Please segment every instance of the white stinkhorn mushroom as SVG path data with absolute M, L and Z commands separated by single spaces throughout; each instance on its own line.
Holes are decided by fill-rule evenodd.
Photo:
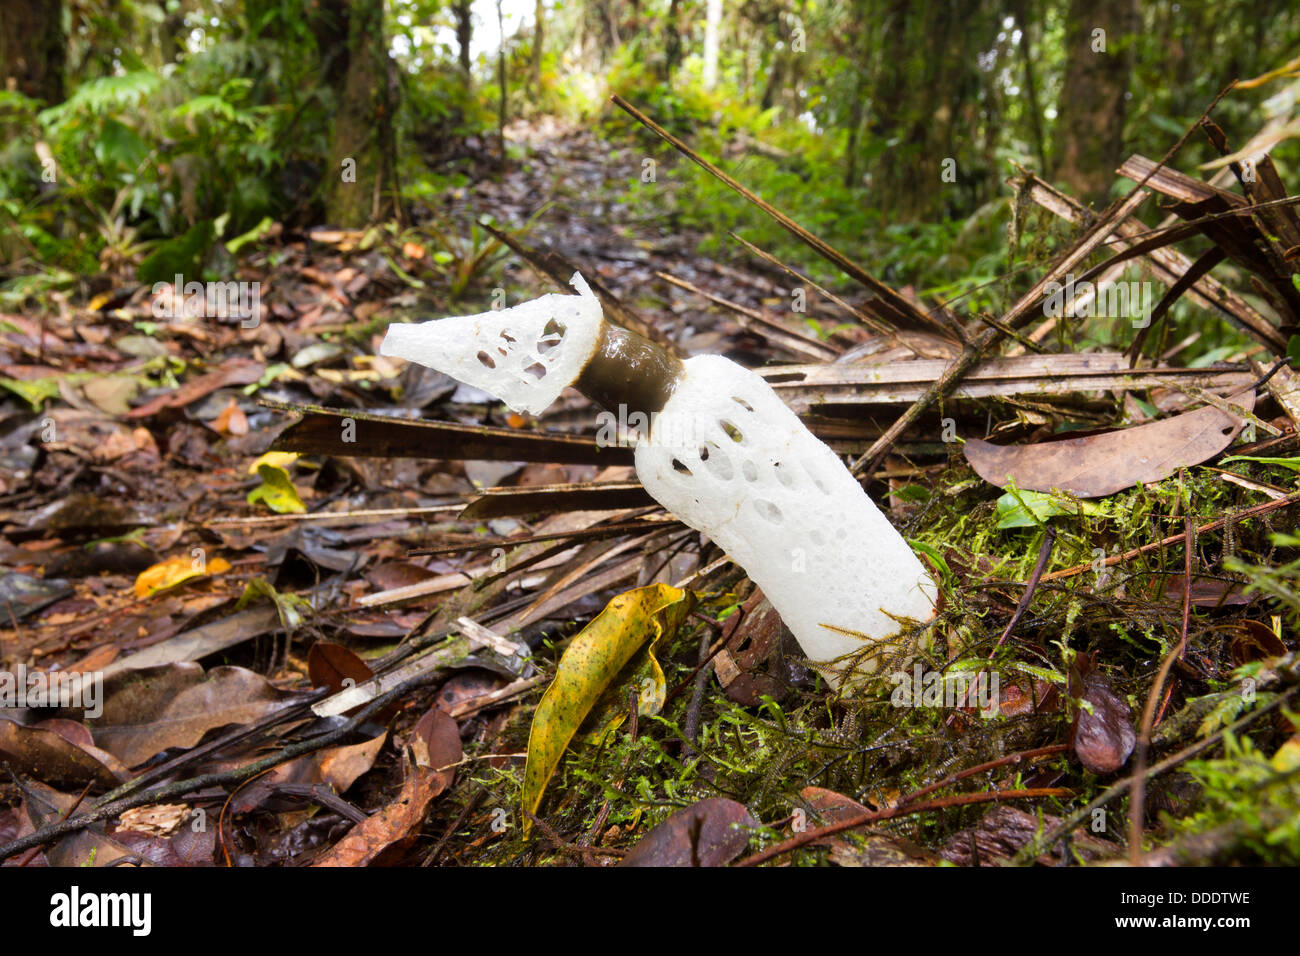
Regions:
M 704 355 L 680 361 L 649 340 L 603 321 L 601 306 L 579 273 L 570 280 L 580 295 L 547 295 L 508 309 L 411 325 L 391 325 L 379 351 L 428 366 L 490 393 L 514 409 L 539 413 L 569 384 L 628 421 L 638 411 L 649 421 L 649 434 L 637 438 L 635 469 L 646 490 L 681 521 L 712 539 L 746 570 L 787 624 L 810 661 L 837 687 L 853 666 L 872 673 L 934 614 L 937 589 L 926 569 L 836 455 L 804 426 L 761 377 L 722 356 Z

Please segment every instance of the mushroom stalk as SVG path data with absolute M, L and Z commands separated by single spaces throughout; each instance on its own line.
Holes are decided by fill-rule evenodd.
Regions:
M 642 336 L 604 322 L 598 301 L 579 274 L 573 275 L 577 296 L 547 295 L 508 309 L 418 324 L 391 326 L 379 351 L 429 366 L 493 394 L 514 409 L 540 413 L 569 384 L 626 421 L 639 411 L 650 426 L 637 437 L 635 471 L 650 495 L 685 524 L 713 540 L 748 573 L 792 631 L 805 654 L 834 688 L 854 669 L 874 673 L 886 659 L 905 653 L 917 628 L 934 617 L 937 589 L 930 574 L 832 450 L 815 437 L 760 376 L 722 356 L 703 355 L 680 361 Z

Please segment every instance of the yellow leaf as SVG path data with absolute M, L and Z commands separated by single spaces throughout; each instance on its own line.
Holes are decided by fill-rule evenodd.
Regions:
M 287 471 L 282 467 L 265 463 L 258 464 L 257 472 L 262 479 L 262 484 L 250 491 L 246 497 L 249 504 L 256 504 L 259 500 L 277 513 L 305 513 L 306 509 Z
M 196 577 L 219 573 L 229 570 L 231 566 L 225 559 L 217 557 L 205 562 L 203 558 L 180 554 L 158 563 L 140 573 L 135 582 L 135 591 L 138 598 L 145 598 L 185 581 Z
M 1282 744 L 1282 745 L 1273 756 L 1270 762 L 1273 769 L 1282 774 L 1290 773 L 1300 768 L 1300 736 L 1294 736 Z
M 111 290 L 94 296 L 85 306 L 88 311 L 97 312 L 103 309 L 103 307 L 116 298 L 118 294 L 116 291 Z
M 691 593 L 658 583 L 629 591 L 612 599 L 603 611 L 573 639 L 559 662 L 557 674 L 536 709 L 530 733 L 521 799 L 527 813 L 535 813 L 540 805 L 544 790 L 574 735 L 610 685 L 641 648 L 678 629 L 694 602 Z M 521 826 L 526 836 L 532 825 L 526 813 Z
M 656 638 L 635 654 L 597 701 L 578 732 L 579 738 L 591 745 L 597 745 L 626 721 L 629 715 L 629 687 L 637 690 L 637 712 L 641 717 L 659 714 L 665 702 L 667 690 L 665 677 L 654 652 L 658 643 Z
M 272 451 L 264 454 L 251 464 L 248 469 L 248 475 L 259 474 L 261 466 L 268 465 L 285 471 L 299 457 L 298 453 Z

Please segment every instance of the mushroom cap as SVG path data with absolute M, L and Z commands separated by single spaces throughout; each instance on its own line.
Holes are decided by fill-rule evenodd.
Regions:
M 555 401 L 577 378 L 598 345 L 603 317 L 599 301 L 578 272 L 570 280 L 579 295 L 548 294 L 509 308 L 413 324 L 391 324 L 379 350 L 381 355 L 398 357 L 429 367 L 491 394 L 515 410 L 538 414 Z

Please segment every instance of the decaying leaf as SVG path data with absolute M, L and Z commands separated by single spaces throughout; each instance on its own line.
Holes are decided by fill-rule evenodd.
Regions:
M 1137 739 L 1130 707 L 1111 687 L 1086 654 L 1078 654 L 1071 676 L 1072 694 L 1089 706 L 1078 704 L 1072 735 L 1072 745 L 1082 764 L 1090 771 L 1100 774 L 1113 773 L 1126 763 L 1136 744 Z
M 362 683 L 373 676 L 373 670 L 352 651 L 342 645 L 325 641 L 316 641 L 308 653 L 309 677 L 314 687 L 328 687 L 330 691 L 336 693 L 345 687 Z
M 178 830 L 189 816 L 191 809 L 187 804 L 154 804 L 129 809 L 121 814 L 119 821 L 119 829 L 161 836 L 170 836 Z
M 931 866 L 943 862 L 940 857 L 897 834 L 873 832 L 855 834 L 852 838 L 838 835 L 828 837 L 821 841 L 830 847 L 829 859 L 833 864 L 843 867 L 906 867 Z
M 147 418 L 167 408 L 179 408 L 198 400 L 225 386 L 250 384 L 259 381 L 266 369 L 265 364 L 246 358 L 234 358 L 212 371 L 191 380 L 173 391 L 160 396 L 128 412 L 126 417 L 132 419 Z
M 763 666 L 779 655 L 784 627 L 779 616 L 760 590 L 756 589 L 736 613 L 727 618 L 723 626 L 723 635 L 727 643 L 714 659 L 713 669 L 728 698 L 745 706 L 757 706 L 765 695 L 779 702 L 785 697 L 788 685 Z
M 372 767 L 388 738 L 388 732 L 384 731 L 370 740 L 357 744 L 331 748 L 302 756 L 278 766 L 239 791 L 231 803 L 232 812 L 245 813 L 257 807 L 280 786 L 286 784 L 325 784 L 339 794 L 345 793 L 358 778 Z
M 196 663 L 181 663 L 120 673 L 104 681 L 102 716 L 91 725 L 96 745 L 117 757 L 130 768 L 171 747 L 191 747 L 198 743 L 207 731 L 227 725 L 250 723 L 290 704 L 297 696 L 274 688 L 263 676 L 243 668 L 229 666 L 217 667 L 206 672 Z
M 961 866 L 993 866 L 1011 857 L 1043 829 L 1050 829 L 1057 819 L 1048 815 L 1041 821 L 1034 815 L 1017 808 L 1003 805 L 994 808 L 984 815 L 976 825 L 954 834 L 940 851 L 940 856 L 949 862 Z
M 10 572 L 0 576 L 0 601 L 6 609 L 10 609 L 15 619 L 20 619 L 74 592 L 67 581 L 36 577 L 18 572 Z
M 48 865 L 59 867 L 98 868 L 120 865 L 152 865 L 130 849 L 102 832 L 98 827 L 93 826 L 60 838 L 47 848 L 44 853 Z M 37 781 L 20 781 L 19 787 L 23 795 L 23 808 L 34 829 L 62 820 L 78 805 L 79 799 L 76 795 L 61 792 Z
M 1151 484 L 1174 474 L 1179 468 L 1198 464 L 1220 453 L 1233 442 L 1245 424 L 1244 420 L 1211 405 L 1167 419 L 1125 429 L 1077 438 L 1067 438 L 1030 445 L 1000 446 L 977 439 L 967 439 L 962 450 L 975 471 L 989 483 L 1004 487 L 1012 479 L 1018 488 L 1042 492 L 1060 490 L 1081 498 L 1104 497 L 1140 483 Z M 1252 412 L 1256 396 L 1253 389 L 1229 397 L 1228 402 Z
M 710 867 L 723 866 L 738 857 L 748 845 L 752 829 L 758 824 L 742 803 L 725 798 L 709 798 L 677 812 L 648 832 L 618 865 L 629 867 Z
M 833 790 L 815 786 L 807 786 L 800 791 L 800 795 L 819 818 L 814 821 L 814 825 L 826 825 L 840 822 L 870 812 L 869 808 L 860 802 Z
M 1263 660 L 1284 655 L 1287 651 L 1286 646 L 1276 632 L 1261 622 L 1247 619 L 1232 625 L 1225 625 L 1219 629 L 1233 634 L 1229 644 L 1229 651 L 1234 664 L 1240 666 L 1252 661 Z
M 688 614 L 692 601 L 689 593 L 660 583 L 630 591 L 612 599 L 603 611 L 573 639 L 560 660 L 556 676 L 536 709 L 530 734 L 521 801 L 525 811 L 524 832 L 529 832 L 531 822 L 526 813 L 536 813 L 546 786 L 578 728 L 622 669 L 642 647 L 675 630 Z
M 454 766 L 463 757 L 457 723 L 436 706 L 426 713 L 416 725 L 409 740 L 409 751 L 415 763 L 407 762 L 407 775 L 400 793 L 392 802 L 352 828 L 343 839 L 316 861 L 315 866 L 363 866 L 380 864 L 399 855 L 419 831 L 431 802 L 452 784 L 455 776 Z
M 137 670 L 180 662 L 193 661 L 261 635 L 272 629 L 279 621 L 275 608 L 261 607 L 238 612 L 216 621 L 198 627 L 114 661 L 102 670 L 106 679 L 122 671 Z M 81 670 L 95 669 L 84 661 L 77 666 Z
M 22 726 L 8 719 L 0 721 L 0 759 L 8 763 L 14 772 L 34 776 L 56 787 L 73 790 L 94 784 L 108 790 L 129 778 L 129 771 L 110 754 L 94 746 L 90 732 L 82 724 L 66 719 L 47 720 L 32 726 Z

